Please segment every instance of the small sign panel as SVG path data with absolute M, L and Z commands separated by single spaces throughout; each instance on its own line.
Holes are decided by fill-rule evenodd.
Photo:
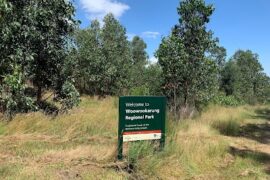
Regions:
M 165 119 L 166 101 L 166 97 L 138 96 L 128 96 L 126 97 L 120 97 L 119 102 L 119 130 L 118 135 L 119 145 L 118 145 L 120 160 L 122 157 L 122 146 L 123 142 L 135 141 L 146 140 L 160 140 L 161 146 L 164 144 L 165 130 Z
M 133 141 L 144 140 L 154 140 L 161 139 L 161 130 L 157 130 L 155 131 L 146 131 L 130 132 L 124 132 L 123 135 L 123 142 Z

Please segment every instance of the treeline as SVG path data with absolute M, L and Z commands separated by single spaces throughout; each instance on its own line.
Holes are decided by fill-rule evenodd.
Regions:
M 97 20 L 92 21 L 90 26 L 85 29 L 79 30 L 75 33 L 76 49 L 71 56 L 71 60 L 72 62 L 76 61 L 76 72 L 73 68 L 74 77 L 76 80 L 76 86 L 80 92 L 90 95 L 95 95 L 102 97 L 109 95 L 147 94 L 155 94 L 159 93 L 159 86 L 161 69 L 156 65 L 150 65 L 148 61 L 148 57 L 145 50 L 147 46 L 141 37 L 136 36 L 130 41 L 127 40 L 126 30 L 112 14 L 108 14 L 103 20 L 103 24 L 102 28 Z
M 182 117 L 191 116 L 197 111 L 201 109 L 210 102 L 213 102 L 224 105 L 237 105 L 243 103 L 247 103 L 252 104 L 269 102 L 270 79 L 264 72 L 259 60 L 258 55 L 249 50 L 245 51 L 240 50 L 236 52 L 230 60 L 226 63 L 226 50 L 218 44 L 218 38 L 213 37 L 213 32 L 207 29 L 207 24 L 210 20 L 210 18 L 214 11 L 213 5 L 208 5 L 202 0 L 185 0 L 180 2 L 178 9 L 179 21 L 172 30 L 171 35 L 163 39 L 161 44 L 156 54 L 162 69 L 163 85 L 165 95 L 169 98 L 170 106 L 176 117 L 180 115 Z
M 213 37 L 213 32 L 207 29 L 206 25 L 214 11 L 214 6 L 205 4 L 204 0 L 182 0 L 178 8 L 179 20 L 168 37 L 164 37 L 156 54 L 159 63 L 151 63 L 146 52 L 147 45 L 141 37 L 135 36 L 130 42 L 127 37 L 126 30 L 112 14 L 108 14 L 101 23 L 96 20 L 92 21 L 89 27 L 82 29 L 78 28 L 79 22 L 74 19 L 75 8 L 69 1 L 61 0 L 53 1 L 31 0 L 26 1 L 12 0 L 0 0 L 0 103 L 1 111 L 10 117 L 17 113 L 43 109 L 50 97 L 46 92 L 51 92 L 53 96 L 53 102 L 64 112 L 79 104 L 79 93 L 100 97 L 126 95 L 163 95 L 167 96 L 170 109 L 176 117 L 184 117 L 191 116 L 210 103 L 216 103 L 224 105 L 235 105 L 247 103 L 252 104 L 269 102 L 270 88 L 270 79 L 263 71 L 258 55 L 249 50 L 245 51 L 240 50 L 226 63 L 226 49 L 219 45 L 218 38 Z
M 259 56 L 251 51 L 250 50 L 244 51 L 239 49 L 233 56 L 224 66 L 221 70 L 221 88 L 222 92 L 224 92 L 226 96 L 231 96 L 235 97 L 238 101 L 242 101 L 243 103 L 247 103 L 252 104 L 269 102 L 270 92 L 270 78 L 263 72 L 263 68 L 259 61 Z

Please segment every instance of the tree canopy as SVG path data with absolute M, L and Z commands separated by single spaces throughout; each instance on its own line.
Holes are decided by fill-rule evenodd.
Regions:
M 212 36 L 212 32 L 207 30 L 206 26 L 209 21 L 214 9 L 212 5 L 207 5 L 201 0 L 185 0 L 180 2 L 180 6 L 178 8 L 178 13 L 180 17 L 179 22 L 173 29 L 172 33 L 168 38 L 164 38 L 157 52 L 158 59 L 163 71 L 163 75 L 165 78 L 164 84 L 165 92 L 173 105 L 175 113 L 179 110 L 184 111 L 182 114 L 188 114 L 188 109 L 192 109 L 195 107 L 199 108 L 200 104 L 209 101 L 216 91 L 217 71 L 217 63 L 206 56 L 206 53 L 210 51 L 216 44 L 216 40 Z
M 253 104 L 259 102 L 264 102 L 267 98 L 267 89 L 269 86 L 269 78 L 263 71 L 262 65 L 260 64 L 258 55 L 249 50 L 245 51 L 239 49 L 233 56 L 225 66 L 222 73 L 222 89 L 225 91 L 226 95 L 234 95 L 237 99 L 245 101 L 247 103 Z
M 70 37 L 75 28 L 77 23 L 74 19 L 75 10 L 71 2 L 68 2 L 64 0 L 52 1 L 44 1 L 40 0 L 36 1 L 32 0 L 26 1 L 21 1 L 17 0 L 13 1 L 7 0 L 1 7 L 0 42 L 0 57 L 1 61 L 0 68 L 1 84 L 7 88 L 2 89 L 2 94 L 7 94 L 11 93 L 11 96 L 3 96 L 4 106 L 8 107 L 8 106 L 12 101 L 15 107 L 14 92 L 9 92 L 13 89 L 6 86 L 12 86 L 11 84 L 7 84 L 2 77 L 12 76 L 15 78 L 20 78 L 15 83 L 19 83 L 25 86 L 26 82 L 31 83 L 36 87 L 36 99 L 37 103 L 40 103 L 42 99 L 42 90 L 50 88 L 51 90 L 60 95 L 62 87 L 65 83 L 65 77 L 60 77 L 63 75 L 62 71 L 68 52 L 68 45 Z M 18 72 L 22 74 L 18 77 Z M 21 96 L 25 96 L 22 91 Z
M 264 73 L 263 68 L 259 60 L 259 55 L 249 50 L 239 50 L 227 61 L 226 49 L 219 44 L 218 38 L 214 37 L 213 33 L 209 28 L 208 24 L 215 9 L 212 4 L 208 4 L 203 0 L 180 0 L 177 9 L 179 19 L 169 35 L 163 38 L 155 54 L 159 63 L 150 62 L 147 52 L 147 45 L 142 37 L 136 36 L 128 41 L 126 29 L 112 13 L 107 14 L 102 21 L 92 20 L 88 28 L 79 28 L 79 22 L 75 18 L 75 9 L 71 1 L 61 0 L 54 1 L 34 0 L 23 1 L 17 0 L 0 0 L 0 111 L 5 113 L 10 118 L 16 113 L 40 110 L 50 105 L 57 109 L 59 107 L 64 112 L 79 104 L 79 93 L 100 97 L 127 95 L 163 95 L 167 97 L 169 108 L 176 118 L 192 117 L 195 113 L 200 112 L 208 103 L 215 103 L 224 105 L 236 105 L 245 103 L 252 104 L 269 102 L 270 92 L 270 78 Z M 48 97 L 44 97 L 49 91 L 51 95 Z M 50 102 L 46 101 L 50 97 Z

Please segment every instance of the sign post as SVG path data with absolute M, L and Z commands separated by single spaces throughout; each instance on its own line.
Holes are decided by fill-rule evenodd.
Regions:
M 119 160 L 123 158 L 123 142 L 137 141 L 144 140 L 160 140 L 160 148 L 164 148 L 165 138 L 165 131 L 166 101 L 166 97 L 142 96 L 128 96 L 124 97 L 119 97 L 119 118 L 118 141 L 118 158 Z

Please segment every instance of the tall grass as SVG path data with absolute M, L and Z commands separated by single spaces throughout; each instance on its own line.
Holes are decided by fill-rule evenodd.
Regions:
M 263 164 L 258 163 L 262 155 L 252 153 L 245 156 L 235 156 L 230 151 L 231 145 L 239 132 L 239 128 L 246 123 L 254 122 L 254 119 L 250 119 L 250 115 L 254 115 L 254 107 L 246 106 L 232 108 L 228 107 L 212 106 L 195 119 L 190 119 L 175 121 L 168 118 L 166 124 L 166 144 L 163 151 L 158 151 L 158 143 L 150 142 L 137 142 L 125 144 L 125 159 L 122 163 L 116 160 L 117 150 L 118 106 L 118 98 L 110 97 L 101 100 L 95 97 L 83 97 L 80 106 L 67 114 L 54 117 L 47 116 L 39 112 L 28 114 L 17 115 L 14 120 L 8 124 L 0 123 L 0 179 L 47 179 L 74 179 L 78 178 L 87 179 L 239 179 L 248 170 L 253 171 L 244 177 L 262 179 L 267 177 Z M 241 139 L 236 139 L 244 144 L 251 142 Z M 234 137 L 225 137 L 229 135 Z
M 1 122 L 0 123 L 0 136 L 5 134 L 6 130 L 6 126 L 5 123 Z
M 231 120 L 223 121 L 217 121 L 212 124 L 212 127 L 216 129 L 222 134 L 229 136 L 235 136 L 239 135 L 240 127 L 240 125 L 238 121 L 236 120 L 238 119 L 229 119 Z

